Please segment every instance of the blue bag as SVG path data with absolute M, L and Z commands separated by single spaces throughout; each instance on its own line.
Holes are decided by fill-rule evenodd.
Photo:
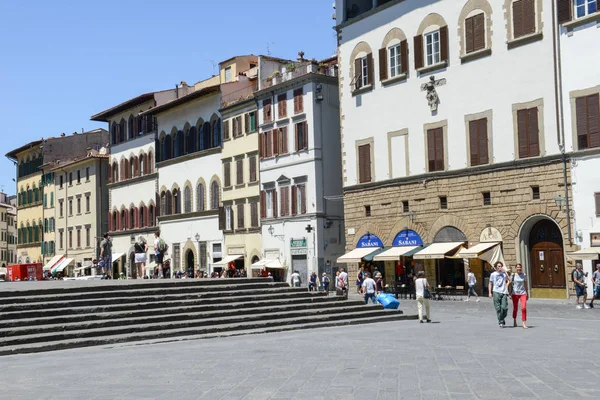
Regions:
M 377 296 L 377 301 L 381 304 L 383 305 L 384 309 L 398 309 L 400 305 L 400 300 L 396 299 L 394 295 L 389 293 L 382 293 Z

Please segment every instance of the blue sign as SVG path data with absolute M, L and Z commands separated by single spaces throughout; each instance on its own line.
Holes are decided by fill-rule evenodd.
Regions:
M 396 247 L 409 246 L 423 246 L 423 241 L 419 234 L 412 230 L 407 230 L 402 231 L 397 234 L 393 241 L 392 246 Z
M 382 242 L 376 235 L 371 234 L 367 234 L 363 236 L 362 236 L 359 240 L 356 247 L 359 248 L 372 248 L 383 247 L 383 243 Z

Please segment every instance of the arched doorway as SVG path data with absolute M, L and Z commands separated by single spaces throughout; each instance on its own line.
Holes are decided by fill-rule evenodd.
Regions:
M 547 219 L 544 219 L 534 224 L 529 235 L 529 245 L 530 249 L 529 254 L 530 262 L 531 284 L 532 288 L 557 289 L 566 289 L 566 278 L 564 261 L 563 240 L 561 232 L 555 223 Z
M 186 253 L 185 259 L 186 261 L 186 271 L 188 275 L 188 277 L 193 277 L 194 275 L 195 263 L 194 254 L 192 250 L 188 249 Z

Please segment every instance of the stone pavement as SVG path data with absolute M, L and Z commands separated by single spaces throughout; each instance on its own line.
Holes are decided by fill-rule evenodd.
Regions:
M 529 305 L 531 329 L 497 327 L 491 300 L 484 298 L 480 303 L 456 301 L 432 302 L 432 324 L 419 324 L 416 320 L 245 336 L 145 345 L 126 345 L 78 349 L 46 353 L 0 357 L 1 398 L 12 399 L 312 399 L 565 399 L 600 398 L 600 360 L 596 355 L 600 346 L 600 309 L 576 310 L 571 302 L 532 300 Z M 415 301 L 402 300 L 401 309 L 408 314 L 416 312 Z

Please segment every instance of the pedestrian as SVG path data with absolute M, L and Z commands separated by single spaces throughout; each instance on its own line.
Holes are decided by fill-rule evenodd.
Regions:
M 519 302 L 521 305 L 522 327 L 525 329 L 529 328 L 526 326 L 527 316 L 526 304 L 528 297 L 526 275 L 524 274 L 522 265 L 519 262 L 515 267 L 516 271 L 510 278 L 512 285 L 512 291 L 511 296 L 513 304 L 513 312 L 512 314 L 514 322 L 513 326 L 517 328 L 517 323 L 516 319 L 518 310 Z
M 590 303 L 590 308 L 594 308 L 593 304 L 595 299 L 599 297 L 600 297 L 600 263 L 596 264 L 596 269 L 593 274 L 592 277 L 593 288 L 592 299 Z
M 134 246 L 136 270 L 137 274 L 137 279 L 142 279 L 145 274 L 145 268 L 147 260 L 147 256 L 148 246 L 145 238 L 143 235 L 139 235 L 137 240 Z
M 348 275 L 344 268 L 340 268 L 340 273 L 339 277 L 340 281 L 340 286 L 342 290 L 342 292 L 346 294 L 347 296 L 348 290 Z
M 365 264 L 361 265 L 359 270 L 357 274 L 357 278 L 355 283 L 357 291 L 359 294 L 362 292 L 362 285 L 365 278 L 365 269 L 364 265 Z
M 384 292 L 384 283 L 381 272 L 377 272 L 375 276 L 376 289 L 377 289 L 378 294 Z
M 300 275 L 296 269 L 292 274 L 291 277 L 292 286 L 295 287 L 300 287 L 302 282 L 301 279 Z
M 582 264 L 578 262 L 576 265 L 576 269 L 573 271 L 572 278 L 575 287 L 576 293 L 576 309 L 581 309 L 585 308 L 588 309 L 591 307 L 586 304 L 587 298 L 586 282 L 585 282 L 587 275 L 583 271 Z M 583 297 L 583 303 L 580 303 L 580 297 Z
M 308 289 L 310 291 L 316 291 L 318 287 L 319 282 L 318 279 L 316 272 L 317 271 L 313 271 L 310 276 L 309 278 Z
M 377 304 L 376 299 L 377 290 L 375 281 L 371 278 L 370 273 L 366 272 L 364 276 L 365 276 L 364 281 L 363 279 L 361 290 L 364 297 L 365 304 L 368 304 L 368 300 L 371 299 L 373 304 Z
M 423 315 L 423 307 L 425 307 L 426 320 L 427 324 L 431 322 L 430 315 L 430 296 L 429 292 L 430 288 L 430 285 L 426 279 L 424 271 L 419 271 L 417 274 L 417 278 L 415 281 L 416 297 L 418 309 L 418 318 L 421 324 L 424 322 Z
M 112 242 L 110 237 L 108 233 L 103 233 L 103 239 L 100 244 L 100 260 L 98 264 L 101 268 L 103 276 L 106 277 L 111 276 L 112 260 Z
M 163 268 L 164 256 L 168 250 L 168 246 L 164 240 L 164 239 L 160 237 L 160 231 L 156 231 L 154 235 L 155 237 L 154 243 L 154 247 L 156 258 L 157 275 L 158 279 L 164 279 L 163 272 Z
M 480 300 L 476 292 L 475 287 L 475 286 L 477 282 L 476 278 L 474 274 L 471 270 L 470 268 L 467 268 L 468 273 L 467 275 L 467 279 L 466 279 L 468 287 L 468 292 L 467 297 L 464 301 L 466 302 L 470 300 L 471 295 L 475 296 L 476 298 L 476 302 L 479 302 Z
M 321 282 L 323 290 L 326 293 L 324 294 L 328 294 L 329 290 L 329 286 L 330 280 L 326 273 L 323 273 L 322 276 Z M 599 282 L 600 284 L 600 281 Z
M 508 277 L 504 269 L 502 262 L 497 262 L 495 266 L 497 270 L 491 274 L 488 287 L 489 293 L 489 297 L 493 299 L 494 306 L 496 311 L 499 327 L 501 328 L 505 328 L 505 319 L 507 315 L 508 307 L 507 301 L 508 293 L 507 285 L 508 281 Z

